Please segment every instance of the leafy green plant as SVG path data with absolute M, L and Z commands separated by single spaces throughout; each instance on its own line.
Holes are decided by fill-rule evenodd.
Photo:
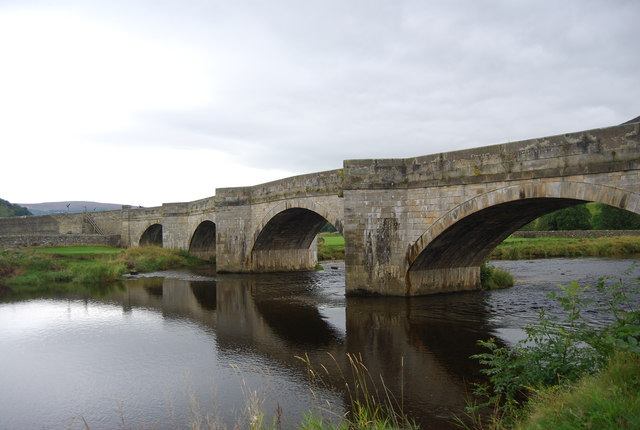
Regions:
M 528 397 L 541 388 L 556 386 L 575 381 L 584 376 L 593 374 L 602 369 L 616 351 L 626 351 L 632 353 L 640 353 L 640 279 L 627 280 L 631 268 L 623 278 L 613 281 L 609 278 L 600 278 L 595 289 L 573 282 L 567 286 L 560 285 L 558 292 L 550 293 L 549 297 L 556 300 L 562 308 L 564 316 L 560 319 L 551 318 L 543 309 L 540 313 L 537 322 L 526 327 L 526 338 L 511 348 L 498 345 L 494 339 L 478 342 L 489 351 L 472 356 L 485 367 L 482 371 L 488 378 L 488 383 L 477 385 L 474 394 L 485 400 L 467 409 L 472 418 L 483 408 L 489 407 L 494 410 L 493 421 L 507 427 L 518 418 Z M 583 314 L 594 307 L 607 315 L 611 323 L 603 327 L 595 327 Z
M 480 269 L 481 285 L 483 289 L 494 289 L 507 288 L 513 286 L 515 282 L 511 274 L 506 271 L 483 263 Z

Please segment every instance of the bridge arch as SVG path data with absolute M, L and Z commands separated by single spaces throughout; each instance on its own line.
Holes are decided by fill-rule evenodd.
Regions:
M 342 234 L 343 224 L 341 217 L 337 214 L 333 213 L 323 206 L 315 202 L 302 200 L 296 201 L 280 202 L 269 210 L 262 218 L 255 231 L 250 257 L 252 270 L 267 271 L 302 270 L 312 270 L 317 265 L 317 247 L 312 246 L 317 235 L 325 224 L 329 221 Z
M 216 247 L 216 226 L 214 222 L 209 220 L 205 220 L 198 225 L 191 237 L 188 250 L 190 254 L 203 259 L 208 259 L 215 257 Z
M 142 234 L 139 241 L 139 246 L 156 246 L 163 247 L 163 229 L 162 224 L 155 223 L 146 228 Z
M 530 183 L 508 186 L 474 197 L 455 207 L 435 221 L 408 250 L 407 292 L 414 294 L 429 285 L 448 290 L 447 285 L 441 285 L 443 281 L 459 284 L 457 289 L 469 289 L 477 287 L 479 276 L 479 267 L 488 257 L 492 250 L 511 234 L 533 220 L 549 212 L 590 201 L 602 203 L 628 210 L 640 214 L 640 194 L 614 187 L 581 182 L 562 181 L 554 182 L 535 181 Z
M 334 211 L 319 203 L 308 199 L 299 199 L 295 200 L 285 201 L 280 202 L 269 209 L 261 219 L 256 230 L 256 238 L 265 227 L 278 215 L 286 210 L 295 208 L 302 209 L 306 209 L 319 215 L 333 225 L 343 236 L 343 213 Z

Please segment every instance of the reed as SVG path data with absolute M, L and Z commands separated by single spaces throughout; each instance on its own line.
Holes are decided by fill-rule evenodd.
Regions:
M 329 380 L 337 381 L 347 396 L 348 402 L 348 409 L 344 414 L 340 415 L 330 408 L 324 407 L 304 415 L 303 420 L 299 428 L 307 430 L 338 429 L 342 430 L 353 429 L 404 429 L 408 430 L 419 429 L 418 425 L 405 414 L 403 407 L 402 392 L 399 401 L 386 385 L 381 375 L 375 378 L 363 361 L 361 355 L 351 354 L 346 355 L 347 365 L 344 369 L 333 355 L 328 354 L 330 361 L 330 367 L 326 365 L 314 366 L 307 355 L 298 358 L 305 363 L 310 379 L 311 385 L 326 390 L 333 390 L 334 385 Z

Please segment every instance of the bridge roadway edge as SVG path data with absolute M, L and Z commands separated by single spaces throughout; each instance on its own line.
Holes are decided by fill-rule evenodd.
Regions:
M 121 246 L 136 246 L 147 229 L 155 224 L 162 227 L 162 247 L 188 250 L 195 230 L 204 220 L 215 224 L 215 255 L 219 272 L 253 272 L 283 270 L 308 270 L 316 264 L 315 242 L 301 241 L 298 247 L 288 247 L 273 239 L 273 249 L 262 239 L 263 250 L 253 250 L 258 238 L 269 227 L 274 231 L 286 231 L 286 225 L 272 225 L 280 213 L 303 214 L 316 229 L 318 219 L 308 216 L 314 212 L 337 226 L 346 239 L 345 264 L 347 294 L 418 295 L 479 288 L 479 261 L 490 249 L 533 216 L 585 201 L 602 202 L 640 214 L 640 122 L 622 125 L 426 156 L 398 159 L 344 160 L 342 169 L 296 176 L 254 186 L 216 189 L 215 196 L 184 203 L 167 203 L 155 208 L 125 207 L 121 210 L 91 213 L 96 222 L 107 235 L 119 235 Z M 56 214 L 52 215 L 0 219 L 0 236 L 51 234 L 91 235 L 82 214 Z

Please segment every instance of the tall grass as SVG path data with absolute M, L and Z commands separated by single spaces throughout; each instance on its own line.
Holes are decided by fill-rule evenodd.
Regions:
M 148 272 L 201 264 L 202 260 L 191 257 L 183 252 L 155 247 L 121 249 L 100 247 L 70 247 L 66 248 L 8 251 L 0 252 L 0 282 L 14 289 L 27 289 L 42 288 L 48 285 L 67 282 L 79 284 L 103 284 L 118 281 L 126 272 Z
M 481 267 L 481 285 L 483 289 L 487 289 L 489 290 L 507 288 L 513 286 L 515 282 L 513 276 L 508 272 L 502 269 L 484 263 Z
M 399 402 L 387 387 L 381 376 L 377 379 L 371 373 L 364 363 L 360 355 L 346 354 L 348 367 L 344 370 L 333 355 L 329 354 L 333 371 L 323 364 L 316 368 L 307 356 L 297 357 L 306 364 L 312 385 L 324 389 L 332 390 L 332 385 L 327 381 L 337 379 L 347 395 L 348 403 L 348 411 L 342 415 L 337 415 L 333 410 L 325 408 L 311 412 L 305 415 L 299 429 L 317 430 L 326 429 L 330 430 L 367 429 L 403 429 L 412 430 L 420 427 L 406 415 L 403 409 L 402 392 Z
M 584 378 L 572 386 L 537 391 L 530 401 L 528 418 L 514 427 L 520 430 L 548 429 L 563 430 L 571 430 L 581 428 L 604 429 L 640 429 L 640 354 L 626 353 L 616 353 L 601 374 Z
M 640 254 L 640 237 L 634 236 L 618 236 L 620 237 L 599 238 L 508 238 L 493 251 L 490 257 L 492 259 L 514 260 L 523 259 L 554 258 L 593 257 L 619 257 Z

